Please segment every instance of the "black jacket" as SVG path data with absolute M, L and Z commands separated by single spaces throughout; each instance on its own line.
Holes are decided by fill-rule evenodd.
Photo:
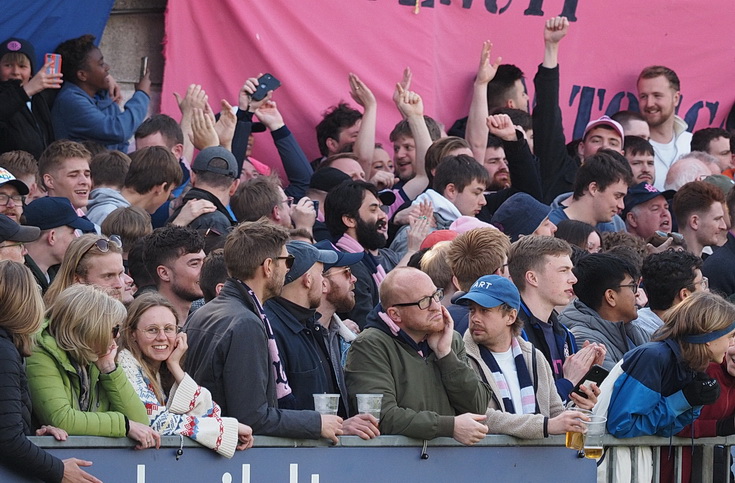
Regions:
M 171 223 L 179 214 L 182 208 L 189 200 L 196 199 L 202 199 L 212 202 L 216 207 L 216 211 L 209 213 L 202 214 L 191 222 L 188 226 L 194 229 L 201 230 L 205 230 L 210 228 L 215 230 L 221 235 L 226 235 L 236 223 L 220 200 L 213 194 L 205 190 L 196 188 L 192 188 L 184 195 L 182 204 L 169 218 L 167 223 Z
M 62 480 L 64 469 L 62 461 L 31 442 L 26 436 L 31 435 L 31 401 L 26 376 L 23 359 L 12 341 L 12 337 L 4 328 L 0 328 L 0 412 L 3 416 L 0 420 L 0 462 L 17 470 L 27 476 L 31 476 L 46 481 L 57 482 Z
M 51 121 L 50 108 L 44 93 L 39 93 L 29 98 L 17 80 L 0 82 L 0 153 L 16 150 L 22 150 L 31 153 L 37 160 L 43 151 L 54 139 L 54 133 Z M 31 101 L 31 111 L 27 106 L 27 101 Z
M 566 141 L 563 130 L 561 110 L 559 106 L 559 66 L 549 69 L 540 65 L 534 80 L 537 103 L 533 109 L 534 151 L 540 160 L 541 179 L 543 180 L 544 196 L 542 201 L 546 204 L 551 204 L 558 195 L 572 191 L 576 173 L 580 164 L 577 159 L 570 156 L 566 148 Z
M 229 278 L 217 297 L 196 311 L 188 320 L 185 327 L 188 338 L 188 349 L 185 370 L 201 385 L 209 389 L 213 399 L 221 406 L 223 415 L 237 418 L 239 422 L 250 425 L 254 434 L 302 439 L 319 439 L 321 432 L 321 415 L 313 411 L 298 411 L 279 408 L 271 358 L 268 347 L 268 338 L 264 323 L 256 312 L 255 302 L 239 282 Z

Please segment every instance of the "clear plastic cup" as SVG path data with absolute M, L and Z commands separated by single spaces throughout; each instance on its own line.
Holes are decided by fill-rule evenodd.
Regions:
M 338 411 L 339 406 L 339 402 L 340 394 L 313 394 L 315 410 L 321 414 L 330 415 L 336 415 Z
M 584 449 L 585 457 L 591 459 L 599 459 L 603 453 L 603 438 L 606 432 L 606 417 L 600 416 L 590 416 L 591 421 L 587 422 L 587 430 L 584 442 Z
M 572 432 L 566 431 L 566 441 L 565 443 L 567 448 L 577 450 L 581 450 L 584 448 L 585 440 L 585 432 Z M 591 411 L 582 409 L 576 409 L 575 407 L 574 411 L 582 413 L 587 416 L 591 416 Z
M 382 406 L 382 394 L 356 394 L 358 410 L 359 414 L 372 414 L 379 422 Z

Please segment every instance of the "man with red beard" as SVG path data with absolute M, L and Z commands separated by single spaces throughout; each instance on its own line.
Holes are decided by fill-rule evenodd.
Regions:
M 508 168 L 508 160 L 501 140 L 494 136 L 489 136 L 483 165 L 488 172 L 490 180 L 487 186 L 488 191 L 498 191 L 505 188 L 509 188 L 511 184 L 510 176 Z
M 687 131 L 687 123 L 675 114 L 676 108 L 679 104 L 681 98 L 679 78 L 673 70 L 663 66 L 650 66 L 643 69 L 638 78 L 637 85 L 640 111 L 650 126 L 650 140 L 655 152 L 656 188 L 660 190 L 664 189 L 664 182 L 670 166 L 683 155 L 689 153 L 691 149 L 692 134 Z
M 372 184 L 362 181 L 346 181 L 329 192 L 324 202 L 325 222 L 338 248 L 349 253 L 364 253 L 362 263 L 354 265 L 353 272 L 357 280 L 355 286 L 355 307 L 345 315 L 362 327 L 365 323 L 367 315 L 379 301 L 378 289 L 386 274 L 398 264 L 400 258 L 394 251 L 384 248 L 387 242 L 387 216 L 383 209 L 386 205 L 390 205 L 389 200 L 380 200 L 382 196 Z M 395 196 L 389 192 L 390 197 Z

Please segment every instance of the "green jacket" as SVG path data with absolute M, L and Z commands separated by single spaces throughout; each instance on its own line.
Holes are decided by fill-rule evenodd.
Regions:
M 485 414 L 492 393 L 488 385 L 482 382 L 468 364 L 463 341 L 455 331 L 450 354 L 438 360 L 432 352 L 426 359 L 404 341 L 392 335 L 383 322 L 373 320 L 353 342 L 348 352 L 345 371 L 346 383 L 353 407 L 355 407 L 355 395 L 363 393 L 383 394 L 380 424 L 381 434 L 398 434 L 419 439 L 429 439 L 453 436 L 454 416 L 469 412 L 477 414 Z
M 32 355 L 27 360 L 27 372 L 33 407 L 34 416 L 40 424 L 48 424 L 65 430 L 71 435 L 79 435 L 117 437 L 126 437 L 125 417 L 133 421 L 149 425 L 147 410 L 119 365 L 111 374 L 101 374 L 93 363 L 87 367 L 90 381 L 90 411 L 79 410 L 80 379 L 72 364 L 68 354 L 58 346 L 54 338 L 44 329 L 38 339 L 38 344 Z

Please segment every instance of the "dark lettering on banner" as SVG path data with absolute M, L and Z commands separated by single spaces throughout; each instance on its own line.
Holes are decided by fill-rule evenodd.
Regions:
M 579 0 L 564 0 L 562 11 L 560 15 L 566 17 L 571 22 L 577 22 L 576 11 Z M 543 5 L 544 0 L 529 0 L 529 5 L 522 14 L 525 16 L 544 16 Z M 502 14 L 508 10 L 514 0 L 507 0 L 506 4 L 498 9 L 498 0 L 484 0 L 485 9 L 490 13 L 496 14 Z M 435 4 L 435 0 L 424 0 L 420 2 L 420 7 L 434 8 Z M 415 7 L 417 2 L 414 0 L 398 0 L 399 5 Z M 467 9 L 472 7 L 473 0 L 461 0 L 462 8 Z M 441 5 L 451 5 L 452 0 L 438 0 Z

